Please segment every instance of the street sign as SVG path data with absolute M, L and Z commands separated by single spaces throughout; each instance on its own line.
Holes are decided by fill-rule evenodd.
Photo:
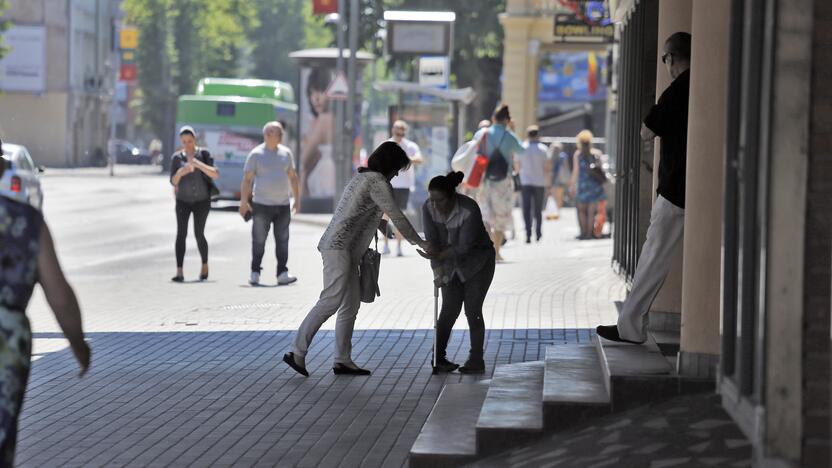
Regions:
M 447 88 L 449 83 L 449 61 L 447 57 L 421 57 L 419 60 L 419 84 L 425 86 L 430 86 L 443 88 Z
M 346 100 L 348 95 L 349 87 L 346 78 L 343 73 L 339 72 L 328 86 L 325 93 L 328 98 L 335 100 Z
M 135 64 L 121 64 L 120 68 L 119 79 L 120 81 L 131 82 L 135 81 L 137 77 L 137 69 Z
M 313 14 L 317 15 L 326 14 L 337 13 L 338 9 L 338 0 L 313 0 Z
M 131 26 L 123 26 L 119 33 L 119 47 L 122 49 L 136 49 L 138 46 L 138 28 Z

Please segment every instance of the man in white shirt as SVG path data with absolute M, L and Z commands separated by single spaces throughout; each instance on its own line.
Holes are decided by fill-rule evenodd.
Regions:
M 394 122 L 391 131 L 391 137 L 390 141 L 396 142 L 404 150 L 411 162 L 411 166 L 406 170 L 401 171 L 398 175 L 391 180 L 395 199 L 398 206 L 402 211 L 407 211 L 410 193 L 414 190 L 416 181 L 415 166 L 421 164 L 424 160 L 419 147 L 416 143 L 406 138 L 408 127 L 407 123 L 401 119 Z M 402 247 L 402 234 L 396 229 L 397 249 L 397 256 L 403 256 Z M 390 253 L 387 236 L 384 237 L 384 251 L 385 255 Z
M 527 139 L 523 144 L 525 151 L 519 158 L 522 203 L 522 208 L 525 225 L 526 243 L 531 243 L 533 224 L 535 229 L 536 240 L 540 242 L 542 235 L 542 215 L 544 207 L 545 193 L 551 185 L 551 158 L 545 146 L 539 141 L 539 128 L 535 124 L 527 128 Z
M 239 212 L 244 218 L 253 217 L 252 234 L 252 256 L 250 284 L 254 286 L 259 285 L 262 259 L 264 255 L 266 241 L 270 228 L 274 225 L 274 236 L 276 244 L 277 270 L 277 280 L 279 285 L 285 285 L 295 282 L 297 278 L 289 274 L 287 265 L 288 257 L 289 227 L 291 219 L 290 204 L 290 191 L 294 199 L 294 214 L 299 213 L 299 180 L 291 150 L 282 144 L 284 130 L 279 122 L 268 122 L 263 129 L 264 142 L 253 149 L 247 157 L 244 168 L 244 176 L 241 186 L 241 202 Z

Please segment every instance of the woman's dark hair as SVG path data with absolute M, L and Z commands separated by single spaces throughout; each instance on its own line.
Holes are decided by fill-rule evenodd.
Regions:
M 385 141 L 378 146 L 371 154 L 368 158 L 367 167 L 369 170 L 381 173 L 386 175 L 391 173 L 409 168 L 411 163 L 410 159 L 398 143 L 391 141 Z
M 666 41 L 666 46 L 667 50 L 672 56 L 677 57 L 685 61 L 689 62 L 691 57 L 691 34 L 684 32 L 676 32 L 669 37 Z
M 464 178 L 464 173 L 456 171 L 458 172 L 451 172 L 446 175 L 435 176 L 430 182 L 428 188 L 429 191 L 436 190 L 444 193 L 449 197 L 456 193 L 456 187 L 461 183 Z
M 498 106 L 493 115 L 494 120 L 498 122 L 504 122 L 510 120 L 511 118 L 508 105 L 504 104 Z
M 322 93 L 326 91 L 332 78 L 330 70 L 328 68 L 320 67 L 316 67 L 311 69 L 307 78 L 306 89 L 306 95 L 312 114 L 316 117 L 319 115 L 312 104 L 311 97 L 314 90 Z

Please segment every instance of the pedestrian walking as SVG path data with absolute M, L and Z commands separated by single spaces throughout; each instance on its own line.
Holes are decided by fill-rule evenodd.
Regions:
M 578 147 L 573 156 L 573 167 L 570 190 L 576 197 L 578 216 L 580 231 L 579 239 L 595 239 L 594 228 L 599 202 L 606 199 L 604 188 L 605 176 L 601 167 L 600 151 L 592 147 L 592 133 L 588 130 L 583 130 L 577 136 L 577 143 Z
M 415 167 L 422 164 L 424 160 L 419 147 L 416 143 L 406 138 L 408 127 L 407 123 L 402 120 L 397 120 L 392 127 L 390 140 L 400 145 L 407 155 L 411 162 L 410 167 L 400 172 L 397 176 L 392 179 L 391 184 L 393 188 L 393 192 L 398 208 L 404 212 L 407 210 L 411 192 L 415 189 L 416 178 Z M 397 257 L 403 256 L 402 245 L 403 236 L 398 230 L 394 230 L 397 243 Z M 385 234 L 383 253 L 389 254 L 388 236 Z
M 572 160 L 563 149 L 563 145 L 558 142 L 554 142 L 549 146 L 550 157 L 552 161 L 553 170 L 552 174 L 553 180 L 553 193 L 558 211 L 564 206 L 564 197 L 569 187 L 571 179 L 571 172 Z
M 522 203 L 522 208 L 525 226 L 526 240 L 527 244 L 531 243 L 533 223 L 537 242 L 542 239 L 542 224 L 546 195 L 551 186 L 551 159 L 546 147 L 539 141 L 539 129 L 535 124 L 527 128 L 527 141 L 523 143 L 524 151 L 519 159 Z
M 298 279 L 289 274 L 288 266 L 289 242 L 289 230 L 292 214 L 298 214 L 300 207 L 300 186 L 292 152 L 290 148 L 282 144 L 284 133 L 283 127 L 278 121 L 267 122 L 263 128 L 263 142 L 250 151 L 245 163 L 243 180 L 241 186 L 241 201 L 239 211 L 244 220 L 249 214 L 252 218 L 252 257 L 249 283 L 254 286 L 259 285 L 262 259 L 265 251 L 265 244 L 270 230 L 273 226 L 277 264 L 277 285 L 289 285 Z M 290 190 L 295 205 L 290 209 Z
M 308 377 L 305 360 L 309 346 L 318 330 L 327 319 L 337 313 L 335 336 L 335 352 L 333 370 L 334 374 L 370 375 L 370 371 L 359 367 L 353 362 L 351 354 L 353 328 L 360 304 L 359 264 L 377 229 L 386 233 L 387 222 L 381 219 L 386 213 L 408 241 L 431 254 L 430 244 L 421 239 L 409 221 L 396 204 L 390 180 L 410 165 L 410 160 L 402 148 L 395 142 L 385 141 L 369 156 L 367 167 L 362 167 L 346 186 L 333 216 L 318 245 L 323 261 L 323 289 L 317 302 L 304 319 L 295 336 L 292 351 L 284 355 L 283 361 L 299 373 Z
M 90 364 L 91 351 L 84 338 L 80 309 L 73 290 L 66 280 L 57 258 L 51 234 L 40 212 L 31 206 L 0 195 L 0 281 L 2 292 L 0 296 L 0 332 L 3 338 L 0 342 L 0 367 L 3 371 L 0 383 L 0 466 L 10 467 L 14 465 L 19 416 L 23 401 L 31 365 L 32 337 L 29 321 L 25 313 L 36 283 L 40 284 L 58 323 L 81 369 L 80 375 L 84 376 Z M 0 179 L 10 162 L 2 156 L 2 142 L 0 142 Z
M 184 282 L 183 267 L 189 218 L 193 215 L 194 233 L 202 262 L 200 281 L 207 280 L 209 275 L 208 258 L 208 244 L 204 232 L 211 205 L 211 195 L 214 180 L 219 179 L 219 172 L 213 165 L 213 159 L 208 151 L 196 145 L 196 133 L 191 126 L 184 126 L 178 131 L 182 148 L 172 156 L 170 172 L 170 182 L 174 187 L 176 202 L 175 208 L 177 223 L 177 232 L 175 244 L 175 250 L 177 270 L 172 282 Z
M 511 116 L 507 105 L 500 105 L 494 113 L 491 126 L 478 131 L 473 140 L 480 141 L 480 137 L 485 136 L 485 152 L 489 159 L 484 178 L 480 186 L 479 201 L 485 223 L 496 250 L 496 261 L 501 263 L 500 249 L 505 239 L 505 231 L 511 228 L 513 221 L 512 217 L 514 186 L 511 175 L 512 171 L 515 167 L 515 157 L 525 151 L 521 142 L 511 130 Z
M 644 120 L 640 133 L 643 140 L 650 141 L 657 136 L 661 139 L 660 160 L 658 170 L 659 177 L 656 200 L 652 208 L 650 222 L 634 276 L 631 290 L 621 309 L 617 325 L 596 327 L 597 334 L 605 339 L 639 344 L 645 342 L 649 309 L 669 271 L 673 252 L 683 243 L 684 225 L 686 159 L 689 96 L 691 35 L 684 32 L 676 32 L 667 39 L 661 59 L 673 80 Z
M 493 278 L 495 267 L 496 251 L 483 222 L 479 207 L 474 200 L 455 191 L 465 176 L 462 172 L 453 172 L 445 176 L 434 177 L 429 184 L 429 198 L 422 207 L 422 216 L 426 239 L 431 244 L 434 254 L 424 256 L 430 258 L 434 274 L 434 284 L 442 290 L 442 307 L 436 326 L 436 346 L 435 369 L 440 372 L 451 372 L 459 367 L 460 373 L 483 373 L 485 369 L 483 354 L 484 349 L 485 327 L 482 310 L 483 303 Z M 453 326 L 464 306 L 470 332 L 470 349 L 468 358 L 462 367 L 448 360 L 446 356 L 446 350 Z

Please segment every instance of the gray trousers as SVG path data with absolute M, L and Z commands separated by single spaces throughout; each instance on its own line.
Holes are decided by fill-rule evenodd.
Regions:
M 632 341 L 645 341 L 648 313 L 651 306 L 669 272 L 673 253 L 683 241 L 684 225 L 684 209 L 677 207 L 659 195 L 652 209 L 650 223 L 638 262 L 631 291 L 623 305 L 618 320 L 618 329 L 620 337 Z
M 360 294 L 359 271 L 360 256 L 347 250 L 321 250 L 323 265 L 323 289 L 318 300 L 301 324 L 294 339 L 293 350 L 296 356 L 305 357 L 311 342 L 317 332 L 326 320 L 337 313 L 335 336 L 335 352 L 334 363 L 351 364 L 351 342 L 356 318 L 360 304 Z

